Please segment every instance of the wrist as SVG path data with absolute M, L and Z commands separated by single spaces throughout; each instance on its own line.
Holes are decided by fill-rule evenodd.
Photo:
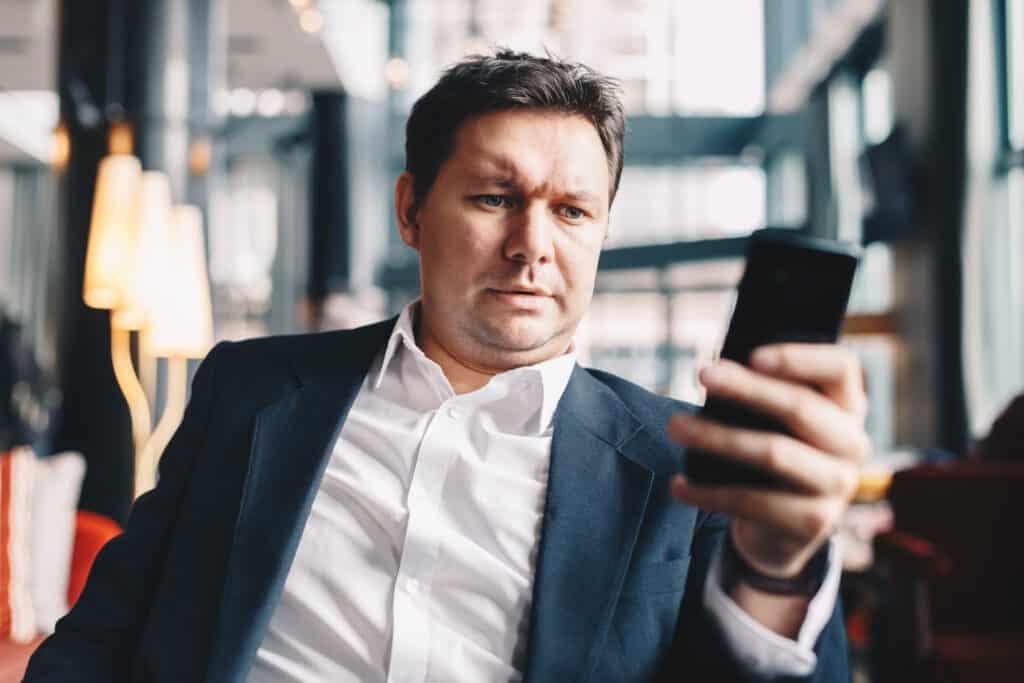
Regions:
M 819 590 L 827 572 L 829 547 L 826 542 L 801 566 L 795 567 L 792 572 L 778 573 L 769 573 L 756 567 L 738 551 L 730 530 L 726 534 L 722 550 L 722 569 L 723 587 L 728 594 L 738 582 L 766 593 L 793 596 L 812 596 Z

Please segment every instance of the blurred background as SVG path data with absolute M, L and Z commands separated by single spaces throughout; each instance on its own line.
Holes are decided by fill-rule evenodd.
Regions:
M 996 576 L 1021 561 L 969 548 L 1015 545 L 997 532 L 1024 480 L 1012 463 L 977 472 L 978 462 L 1023 459 L 1024 439 L 998 438 L 992 425 L 1024 425 L 1024 415 L 998 420 L 1024 382 L 1024 0 L 390 0 L 0 0 L 0 451 L 29 447 L 38 459 L 75 451 L 85 464 L 74 506 L 123 523 L 134 495 L 152 485 L 152 465 L 181 415 L 187 375 L 216 340 L 354 326 L 395 314 L 418 293 L 416 254 L 400 242 L 392 214 L 392 184 L 403 167 L 404 121 L 414 100 L 461 56 L 503 46 L 579 60 L 621 80 L 628 115 L 625 166 L 592 308 L 577 341 L 586 364 L 611 370 L 656 391 L 700 403 L 696 369 L 714 357 L 725 333 L 750 231 L 771 226 L 855 242 L 866 247 L 841 341 L 862 356 L 871 406 L 868 424 L 876 451 L 844 535 L 848 568 L 843 585 L 858 680 L 1003 680 L 997 667 L 1021 661 L 1023 594 Z M 982 612 L 984 583 L 1010 612 Z M 941 517 L 985 506 L 992 518 Z M 98 281 L 120 269 L 113 299 Z M 134 323 L 126 300 L 147 294 Z M 954 527 L 964 532 L 952 541 L 940 533 Z

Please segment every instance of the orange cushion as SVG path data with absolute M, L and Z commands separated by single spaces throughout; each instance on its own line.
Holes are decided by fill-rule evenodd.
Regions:
M 114 520 L 99 514 L 80 509 L 76 514 L 76 528 L 70 575 L 68 585 L 68 605 L 73 606 L 85 586 L 92 564 L 100 550 L 109 540 L 121 533 L 122 529 Z

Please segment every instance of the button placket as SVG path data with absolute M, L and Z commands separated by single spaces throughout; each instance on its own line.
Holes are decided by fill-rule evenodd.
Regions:
M 440 544 L 439 500 L 457 448 L 459 430 L 454 421 L 434 418 L 427 426 L 412 473 L 407 496 L 407 521 L 393 602 L 393 619 L 392 650 L 389 681 L 422 681 L 428 668 L 431 634 L 429 611 L 430 587 L 437 561 Z

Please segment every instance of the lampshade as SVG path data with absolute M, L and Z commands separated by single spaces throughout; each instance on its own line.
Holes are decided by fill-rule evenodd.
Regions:
M 137 158 L 130 155 L 118 154 L 107 156 L 100 162 L 91 220 L 83 288 L 83 300 L 91 308 L 112 309 L 119 305 L 129 274 L 129 269 L 136 247 L 136 194 L 141 174 L 141 165 Z
M 212 344 L 212 317 L 201 213 L 197 207 L 185 205 L 173 208 L 169 234 L 168 266 L 159 291 L 158 302 L 151 312 L 149 325 L 145 340 L 149 354 L 164 357 L 187 357 L 196 358 L 204 356 Z
M 121 329 L 138 330 L 143 328 L 154 307 L 158 305 L 159 293 L 167 276 L 167 266 L 170 237 L 171 203 L 170 180 L 166 174 L 158 171 L 142 172 L 136 195 L 134 216 L 136 240 L 134 253 L 127 264 L 127 277 L 117 305 L 113 314 L 113 324 Z

